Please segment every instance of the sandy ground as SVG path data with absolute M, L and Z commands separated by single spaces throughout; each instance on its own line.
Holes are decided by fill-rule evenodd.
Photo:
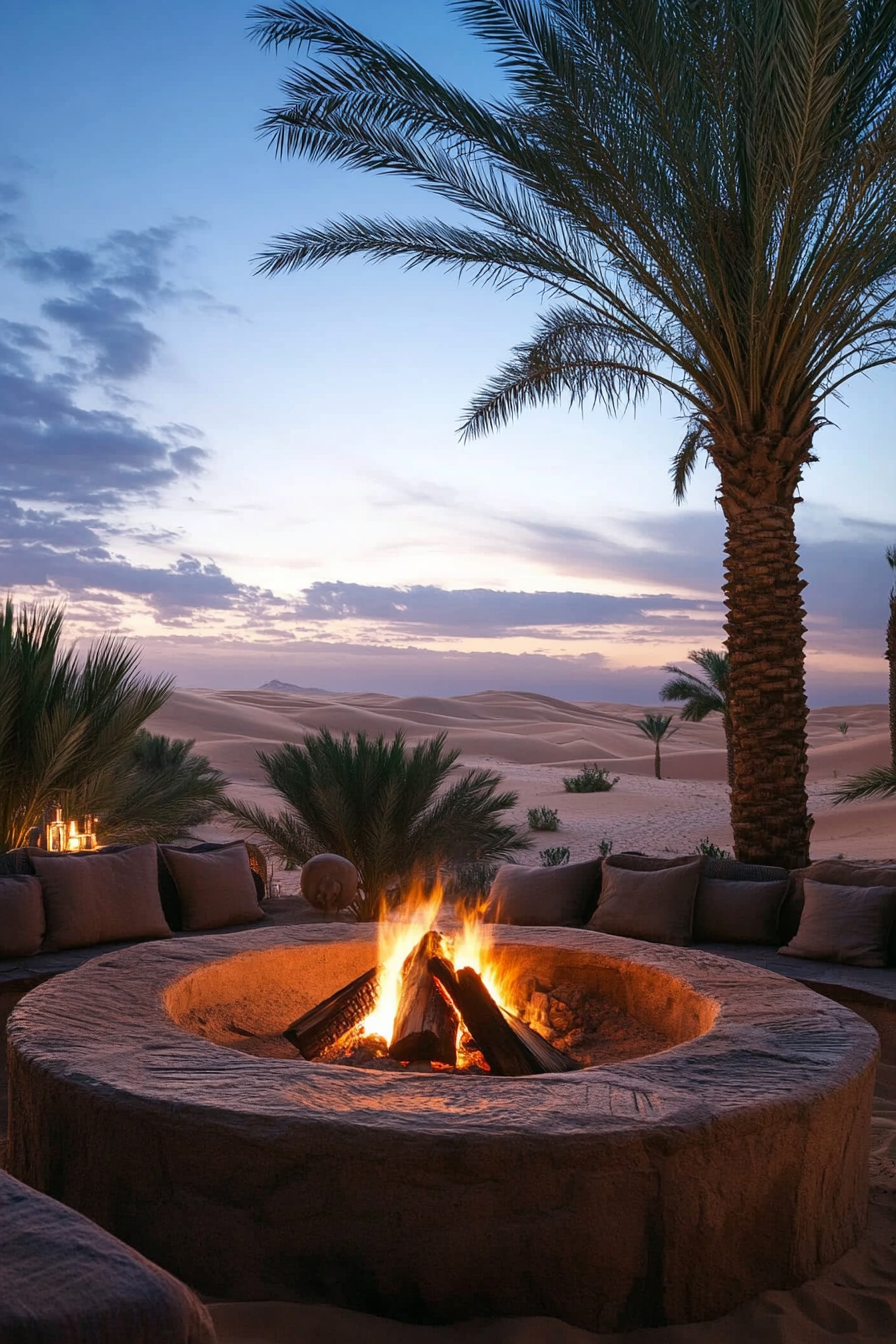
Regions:
M 268 691 L 221 692 L 186 690 L 177 692 L 151 723 L 154 730 L 192 739 L 233 782 L 232 793 L 271 805 L 276 801 L 263 784 L 256 753 L 287 741 L 300 742 L 306 730 L 326 726 L 335 732 L 360 730 L 390 736 L 401 728 L 411 742 L 445 730 L 450 746 L 462 750 L 461 763 L 494 768 L 520 796 L 513 816 L 524 825 L 529 807 L 546 806 L 558 811 L 562 828 L 558 832 L 533 834 L 533 862 L 542 847 L 566 844 L 574 861 L 594 856 L 601 839 L 611 840 L 616 851 L 629 847 L 655 853 L 689 853 L 704 837 L 724 847 L 731 847 L 723 729 L 717 715 L 701 724 L 683 724 L 662 748 L 663 780 L 654 779 L 653 746 L 633 725 L 645 706 L 565 702 L 532 693 L 488 692 L 454 698 L 284 694 Z M 837 781 L 889 759 L 886 705 L 865 705 L 814 710 L 809 718 L 810 796 L 815 823 L 812 839 L 812 857 L 846 856 L 884 858 L 896 855 L 896 800 L 833 807 L 828 793 Z M 579 795 L 565 793 L 562 777 L 593 761 L 620 778 L 610 793 Z
M 653 746 L 631 725 L 645 707 L 602 703 L 568 703 L 535 694 L 488 692 L 456 698 L 397 698 L 374 694 L 320 695 L 178 690 L 152 724 L 157 731 L 196 739 L 197 747 L 232 779 L 232 792 L 269 805 L 276 801 L 263 785 L 255 754 L 318 727 L 392 735 L 400 727 L 412 741 L 444 730 L 465 764 L 493 767 L 520 796 L 514 815 L 521 824 L 532 805 L 557 809 L 562 829 L 533 835 L 533 863 L 541 847 L 567 844 L 574 860 L 594 856 L 602 839 L 611 840 L 615 849 L 635 848 L 654 853 L 689 853 L 702 838 L 730 847 L 724 742 L 719 720 L 683 725 L 663 749 L 663 780 L 653 778 Z M 861 1340 L 873 1344 L 896 1340 L 896 1065 L 879 1071 L 872 1142 L 872 1192 L 867 1233 L 858 1246 L 816 1280 L 793 1291 L 766 1293 L 718 1322 L 616 1335 L 596 1335 L 548 1319 L 481 1321 L 450 1327 L 419 1327 L 320 1305 L 224 1304 L 212 1308 L 222 1344 L 609 1344 L 624 1339 L 629 1344 L 830 1344 Z M 816 709 L 810 717 L 810 799 L 815 820 L 812 855 L 882 858 L 896 855 L 896 800 L 832 808 L 829 791 L 837 781 L 888 759 L 887 711 L 883 704 Z M 603 765 L 620 780 L 610 793 L 589 795 L 566 794 L 562 778 L 587 761 Z M 294 885 L 294 875 L 285 874 L 284 887 Z

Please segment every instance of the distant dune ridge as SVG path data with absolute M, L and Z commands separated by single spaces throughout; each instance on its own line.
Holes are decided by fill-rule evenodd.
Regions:
M 257 753 L 285 742 L 302 742 L 305 732 L 326 726 L 336 733 L 363 731 L 391 736 L 401 728 L 412 742 L 445 730 L 450 746 L 461 749 L 463 764 L 486 764 L 498 770 L 521 796 L 516 819 L 524 823 L 528 807 L 547 804 L 560 812 L 562 829 L 551 843 L 569 844 L 573 859 L 592 856 L 600 839 L 612 838 L 615 848 L 632 847 L 660 853 L 689 851 L 704 836 L 730 847 L 724 733 L 717 714 L 699 724 L 684 723 L 662 746 L 664 780 L 653 779 L 653 747 L 631 722 L 650 710 L 677 713 L 676 707 L 565 701 L 536 693 L 489 691 L 455 697 L 397 697 L 376 693 L 336 693 L 274 681 L 255 691 L 178 690 L 151 723 L 155 731 L 196 739 L 197 747 L 234 781 L 234 793 L 270 803 L 258 766 Z M 809 723 L 811 804 L 816 820 L 811 849 L 815 858 L 840 853 L 864 857 L 888 857 L 896 853 L 896 799 L 842 806 L 833 811 L 827 794 L 836 781 L 887 761 L 890 752 L 886 705 L 853 705 L 811 710 Z M 561 778 L 586 762 L 597 762 L 621 778 L 608 795 L 566 795 Z M 536 834 L 535 850 L 550 843 Z M 837 727 L 844 722 L 850 726 L 844 736 Z

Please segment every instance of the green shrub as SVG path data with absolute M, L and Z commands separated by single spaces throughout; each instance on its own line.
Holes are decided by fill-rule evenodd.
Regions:
M 566 791 L 572 793 L 592 793 L 609 791 L 619 780 L 618 776 L 611 779 L 607 769 L 592 764 L 583 766 L 577 775 L 570 777 L 564 777 L 563 783 Z
M 528 809 L 528 823 L 531 829 L 541 831 L 556 831 L 559 827 L 559 819 L 557 810 L 546 807 L 536 807 Z
M 730 851 L 722 848 L 713 843 L 706 837 L 697 844 L 694 852 L 709 858 L 722 859 L 727 859 L 732 857 Z
M 615 843 L 609 838 L 602 838 L 598 845 L 598 852 L 601 857 L 608 857 L 612 852 Z
M 563 866 L 569 863 L 570 857 L 570 849 L 566 846 L 560 846 L 547 848 L 539 852 L 539 857 L 542 866 L 546 867 Z

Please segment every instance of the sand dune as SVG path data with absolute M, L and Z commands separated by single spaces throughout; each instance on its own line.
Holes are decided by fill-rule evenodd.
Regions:
M 487 691 L 460 697 L 393 697 L 378 693 L 335 694 L 302 692 L 178 690 L 152 722 L 154 730 L 196 739 L 197 747 L 233 780 L 233 793 L 270 803 L 256 755 L 285 742 L 302 742 L 305 732 L 327 726 L 333 731 L 392 735 L 401 728 L 411 743 L 443 731 L 464 762 L 496 768 L 520 796 L 514 817 L 523 824 L 529 807 L 542 804 L 559 810 L 563 829 L 552 837 L 532 835 L 534 850 L 549 844 L 568 844 L 573 859 L 591 857 L 600 839 L 611 839 L 616 849 L 627 847 L 661 853 L 690 851 L 703 838 L 730 847 L 724 731 L 717 715 L 700 724 L 681 723 L 662 748 L 663 780 L 655 781 L 653 746 L 633 725 L 645 712 L 644 706 L 595 702 L 574 703 L 535 693 Z M 828 793 L 837 781 L 888 759 L 889 743 L 886 705 L 834 706 L 812 711 L 809 724 L 810 796 L 814 815 L 813 856 L 843 853 L 864 858 L 896 855 L 896 801 L 855 804 L 833 809 Z M 587 761 L 599 763 L 621 779 L 610 794 L 572 796 L 564 791 L 562 778 Z M 672 706 L 654 706 L 647 709 L 675 712 Z

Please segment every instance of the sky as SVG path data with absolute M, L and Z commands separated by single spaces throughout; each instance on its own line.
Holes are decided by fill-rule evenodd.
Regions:
M 531 412 L 497 435 L 465 445 L 456 432 L 463 407 L 537 320 L 538 293 L 499 294 L 448 274 L 355 262 L 273 278 L 256 275 L 254 259 L 275 235 L 345 213 L 438 215 L 439 201 L 396 181 L 273 156 L 255 130 L 294 57 L 263 52 L 249 40 L 246 0 L 159 0 L 149 9 L 119 0 L 5 0 L 0 20 L 0 588 L 20 599 L 51 597 L 66 602 L 69 632 L 84 641 L 110 631 L 140 640 L 146 669 L 173 672 L 182 686 L 251 688 L 271 679 L 332 690 L 447 695 L 490 689 L 528 690 L 570 699 L 656 702 L 664 663 L 684 661 L 690 649 L 722 645 L 722 524 L 713 469 L 699 469 L 684 506 L 673 504 L 668 469 L 683 429 L 675 406 L 655 402 L 620 420 L 558 407 Z M 891 576 L 884 553 L 896 540 L 896 454 L 892 451 L 896 377 L 890 371 L 848 385 L 847 403 L 829 406 L 797 515 L 808 610 L 807 673 L 811 704 L 856 704 L 887 698 L 883 638 Z M 372 36 L 389 41 L 480 97 L 501 89 L 489 53 L 460 28 L 443 0 L 331 0 L 334 11 Z

